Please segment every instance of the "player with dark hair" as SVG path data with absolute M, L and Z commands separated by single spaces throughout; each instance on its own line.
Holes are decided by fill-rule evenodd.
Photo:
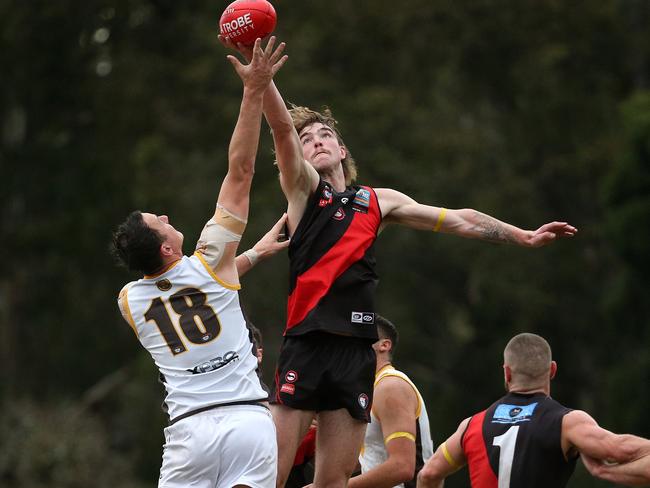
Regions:
M 263 96 L 273 76 L 287 59 L 282 55 L 283 43 L 275 50 L 273 38 L 262 51 L 260 39 L 255 42 L 251 63 L 244 65 L 230 55 L 230 61 L 243 82 L 243 94 L 239 116 L 230 142 L 227 173 L 221 185 L 214 214 L 204 227 L 192 257 L 182 255 L 183 235 L 170 224 L 167 216 L 150 213 L 133 212 L 114 234 L 113 243 L 115 253 L 129 269 L 144 272 L 144 277 L 125 286 L 119 294 L 119 307 L 124 317 L 156 363 L 166 391 L 165 406 L 171 423 L 165 430 L 165 443 L 158 487 L 172 488 L 192 486 L 208 488 L 257 487 L 272 488 L 275 484 L 277 459 L 276 435 L 270 412 L 263 402 L 268 398 L 256 374 L 257 359 L 252 353 L 252 345 L 239 302 L 239 275 L 255 263 L 258 253 L 246 251 L 237 266 L 235 255 L 248 218 L 250 191 L 259 139 Z
M 299 443 L 316 414 L 319 427 L 317 445 L 315 487 L 345 486 L 355 467 L 370 413 L 376 358 L 371 345 L 378 339 L 374 324 L 375 294 L 378 279 L 375 269 L 374 243 L 380 231 L 389 224 L 398 224 L 415 229 L 454 234 L 463 237 L 530 247 L 540 247 L 576 233 L 576 229 L 565 222 L 549 222 L 534 230 L 523 230 L 472 209 L 455 210 L 421 204 L 401 192 L 387 188 L 374 188 L 354 184 L 356 170 L 331 113 L 319 113 L 304 107 L 295 107 L 290 113 L 276 86 L 272 83 L 264 98 L 264 113 L 272 131 L 281 187 L 288 202 L 290 277 L 285 336 L 278 363 L 272 409 L 278 435 L 279 456 L 278 485 L 283 487 Z M 250 60 L 250 50 L 238 44 L 239 50 Z M 234 47 L 226 39 L 220 38 L 227 46 Z
M 443 443 L 418 475 L 418 488 L 441 488 L 446 477 L 467 464 L 472 488 L 560 488 L 565 486 L 573 472 L 577 458 L 581 454 L 595 460 L 628 463 L 650 453 L 650 441 L 631 435 L 618 435 L 601 428 L 587 412 L 568 409 L 550 397 L 550 383 L 557 371 L 557 364 L 552 360 L 551 349 L 546 340 L 535 334 L 523 333 L 512 338 L 505 348 L 503 368 L 507 394 L 485 410 L 461 422 L 456 432 Z
M 352 488 L 404 488 L 415 487 L 416 476 L 426 461 L 433 453 L 433 448 L 427 411 L 421 395 L 416 386 L 405 373 L 394 368 L 392 361 L 398 342 L 399 334 L 394 324 L 380 315 L 374 315 L 379 338 L 373 345 L 376 355 L 376 369 L 371 416 L 371 421 L 367 426 L 363 447 L 359 460 L 361 467 L 361 474 L 350 479 L 348 486 Z

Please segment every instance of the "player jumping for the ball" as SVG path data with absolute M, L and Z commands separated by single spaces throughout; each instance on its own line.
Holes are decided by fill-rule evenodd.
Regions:
M 379 232 L 388 224 L 400 224 L 411 228 L 459 235 L 463 237 L 530 247 L 544 246 L 561 237 L 574 235 L 578 230 L 564 221 L 547 223 L 535 230 L 524 230 L 472 209 L 455 210 L 421 204 L 397 190 L 354 185 L 356 166 L 336 127 L 336 121 L 329 111 L 319 113 L 304 107 L 294 107 L 290 112 L 273 82 L 264 95 L 264 113 L 272 130 L 281 186 L 288 203 L 290 282 L 287 323 L 276 373 L 272 410 L 277 431 L 279 453 L 278 486 L 283 486 L 299 443 L 316 415 L 319 424 L 314 487 L 344 487 L 355 467 L 371 408 L 376 357 L 371 345 L 378 339 L 374 321 L 374 301 L 377 282 L 373 244 Z M 238 50 L 250 60 L 250 49 L 238 44 Z M 222 38 L 224 45 L 235 48 L 230 42 Z

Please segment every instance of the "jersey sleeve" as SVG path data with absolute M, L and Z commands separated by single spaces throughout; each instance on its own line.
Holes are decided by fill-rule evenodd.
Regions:
M 135 323 L 131 314 L 128 302 L 128 293 L 129 289 L 134 282 L 131 282 L 123 287 L 118 296 L 118 306 L 121 314 L 124 319 L 129 325 L 138 337 L 137 327 L 136 329 Z

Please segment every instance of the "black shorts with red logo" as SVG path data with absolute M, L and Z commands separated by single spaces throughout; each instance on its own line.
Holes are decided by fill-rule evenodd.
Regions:
M 293 409 L 320 411 L 346 408 L 353 418 L 370 423 L 370 415 L 376 366 L 376 354 L 372 347 L 373 341 L 368 339 L 345 336 L 316 331 L 297 336 L 285 336 L 278 361 L 273 391 L 270 397 L 271 403 L 285 405 Z

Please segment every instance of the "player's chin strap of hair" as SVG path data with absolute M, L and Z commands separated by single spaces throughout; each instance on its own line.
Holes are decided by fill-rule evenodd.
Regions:
M 405 432 L 401 431 L 399 432 L 395 432 L 391 434 L 385 438 L 384 442 L 385 446 L 390 441 L 397 438 L 406 438 L 414 442 L 416 441 L 416 439 L 414 435 L 408 432 Z
M 440 447 L 444 457 L 448 464 L 455 469 L 458 469 L 462 467 L 462 466 L 457 463 L 451 455 L 448 450 L 446 444 L 446 442 L 443 442 Z

